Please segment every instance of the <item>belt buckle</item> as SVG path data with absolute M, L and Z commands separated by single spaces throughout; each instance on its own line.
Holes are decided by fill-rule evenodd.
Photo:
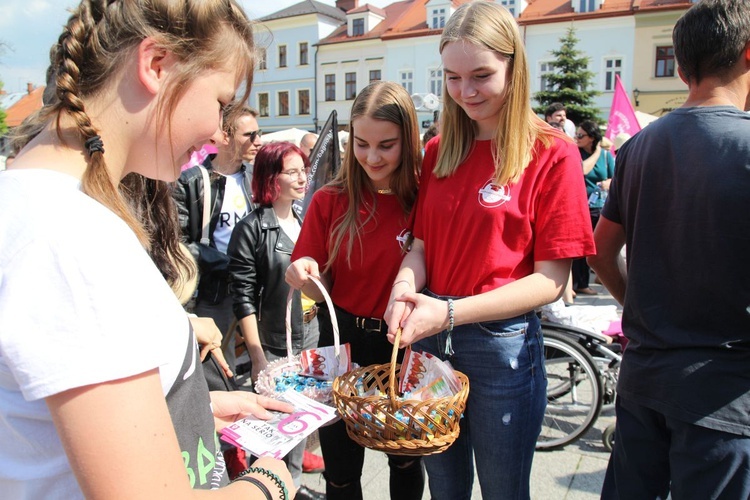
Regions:
M 317 313 L 317 306 L 313 305 L 311 308 L 306 311 L 303 311 L 303 321 L 304 323 L 308 323 L 310 322 L 316 317 Z
M 382 327 L 382 319 L 376 318 L 364 318 L 358 317 L 356 320 L 357 326 L 366 332 L 371 333 L 380 331 Z M 368 326 L 368 322 L 377 322 L 377 327 Z

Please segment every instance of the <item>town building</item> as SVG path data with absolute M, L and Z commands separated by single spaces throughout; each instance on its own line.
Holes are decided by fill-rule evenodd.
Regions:
M 415 96 L 420 123 L 425 129 L 440 112 L 443 74 L 438 48 L 443 26 L 455 9 L 470 0 L 401 0 L 380 8 L 355 0 L 337 0 L 335 7 L 312 0 L 306 0 L 259 20 L 264 28 L 258 34 L 259 44 L 265 51 L 257 72 L 250 103 L 261 111 L 260 126 L 268 131 L 294 127 L 317 131 L 333 109 L 337 111 L 340 128 L 348 127 L 351 102 L 360 90 L 372 80 L 383 79 L 398 82 Z M 554 70 L 552 52 L 571 27 L 579 41 L 576 48 L 590 58 L 588 69 L 594 73 L 593 89 L 602 93 L 593 101 L 603 119 L 607 118 L 613 95 L 615 75 L 619 75 L 636 109 L 658 116 L 682 104 L 687 94 L 687 88 L 677 75 L 670 33 L 676 21 L 692 4 L 693 0 L 493 0 L 508 9 L 518 21 L 528 54 L 533 94 L 548 85 L 545 76 Z M 301 63 L 307 50 L 307 63 Z
M 304 130 L 316 130 L 318 125 L 316 86 L 317 44 L 320 39 L 326 37 L 346 20 L 344 10 L 313 0 L 305 0 L 260 19 L 255 27 L 255 39 L 259 54 L 249 103 L 260 112 L 259 124 L 266 133 L 295 127 Z M 320 125 L 324 123 L 327 116 L 323 116 Z
M 21 124 L 25 118 L 43 107 L 43 100 L 44 86 L 36 87 L 28 82 L 26 92 L 17 92 L 0 94 L 0 108 L 6 112 L 5 123 L 10 131 Z M 10 140 L 7 134 L 0 138 L 0 156 L 6 157 L 10 152 Z

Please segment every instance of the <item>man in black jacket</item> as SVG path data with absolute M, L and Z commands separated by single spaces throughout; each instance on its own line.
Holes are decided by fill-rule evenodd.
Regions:
M 200 276 L 194 311 L 198 316 L 212 317 L 224 336 L 223 351 L 230 368 L 234 373 L 236 361 L 234 351 L 233 332 L 228 332 L 233 320 L 232 299 L 228 292 L 228 279 L 226 250 L 232 231 L 237 223 L 253 209 L 251 183 L 253 162 L 261 143 L 256 111 L 248 107 L 225 111 L 222 134 L 216 136 L 218 153 L 209 157 L 202 166 L 193 167 L 184 171 L 176 183 L 174 197 L 177 205 L 180 225 L 183 238 L 198 263 Z M 208 242 L 201 243 L 204 215 L 204 172 L 208 175 L 211 195 L 208 234 Z M 210 387 L 214 383 L 208 375 Z

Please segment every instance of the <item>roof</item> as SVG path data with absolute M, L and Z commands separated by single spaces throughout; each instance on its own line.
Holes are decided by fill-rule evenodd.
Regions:
M 693 5 L 690 0 L 604 0 L 600 9 L 593 12 L 575 13 L 570 0 L 531 0 L 518 19 L 520 24 L 533 24 L 547 22 L 555 22 L 592 17 L 609 17 L 632 14 L 647 11 L 685 9 Z
M 367 12 L 371 12 L 375 14 L 379 15 L 384 18 L 386 14 L 384 9 L 373 6 L 369 4 L 364 5 L 354 9 L 352 9 L 346 12 L 347 15 L 360 13 Z
M 15 127 L 21 124 L 25 118 L 41 108 L 43 104 L 42 99 L 45 86 L 35 87 L 30 93 L 25 93 L 17 102 L 6 109 L 6 123 L 8 127 Z
M 16 103 L 28 93 L 22 92 L 4 93 L 4 92 L 0 94 L 0 109 L 7 109 Z
M 259 19 L 259 21 L 264 22 L 279 19 L 300 16 L 310 14 L 318 14 L 327 16 L 342 22 L 346 21 L 345 13 L 341 10 L 333 6 L 327 5 L 315 0 L 305 0 L 298 3 Z
M 390 39 L 441 34 L 443 29 L 432 29 L 428 27 L 426 16 L 427 16 L 425 4 L 430 0 L 405 0 L 392 3 L 381 9 L 367 5 L 349 11 L 348 14 L 365 12 L 364 8 L 385 18 L 373 29 L 363 35 L 357 36 L 347 36 L 347 25 L 341 26 L 328 36 L 320 41 L 319 45 L 331 44 L 357 40 L 379 39 Z M 452 6 L 457 7 L 472 0 L 451 0 Z

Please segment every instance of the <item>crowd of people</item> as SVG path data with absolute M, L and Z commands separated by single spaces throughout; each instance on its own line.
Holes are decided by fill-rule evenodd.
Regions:
M 342 342 L 350 345 L 352 361 L 361 365 L 388 363 L 399 331 L 399 357 L 407 346 L 447 361 L 469 377 L 470 390 L 459 437 L 446 452 L 422 457 L 388 454 L 391 499 L 420 500 L 427 483 L 431 499 L 469 500 L 476 473 L 483 499 L 529 499 L 532 462 L 547 399 L 539 307 L 562 298 L 571 304 L 576 294 L 596 294 L 589 282 L 591 271 L 623 306 L 623 330 L 630 341 L 619 372 L 616 439 L 602 491 L 603 498 L 750 498 L 750 217 L 750 5 L 729 0 L 700 0 L 677 22 L 673 35 L 679 74 L 689 88 L 687 103 L 617 147 L 616 161 L 594 120 L 572 124 L 562 103 L 550 104 L 542 120 L 531 109 L 529 70 L 522 36 L 511 13 L 492 1 L 463 3 L 448 19 L 439 42 L 445 87 L 441 120 L 420 137 L 415 107 L 404 87 L 388 81 L 372 81 L 355 97 L 341 165 L 332 181 L 316 190 L 303 213 L 315 133 L 304 136 L 298 146 L 287 142 L 262 144 L 257 112 L 244 105 L 252 85 L 255 51 L 253 25 L 236 0 L 161 0 L 105 3 L 81 0 L 50 55 L 51 93 L 40 113 L 27 120 L 16 134 L 17 157 L 0 176 L 0 488 L 9 499 L 109 497 L 142 498 L 362 499 L 363 448 L 351 439 L 342 420 L 319 429 L 322 458 L 308 452 L 304 440 L 282 460 L 251 457 L 219 440 L 216 431 L 247 415 L 265 419 L 293 408 L 235 383 L 237 340 L 248 350 L 251 382 L 270 364 L 287 356 L 287 328 L 293 353 L 333 344 L 333 319 L 312 279 L 320 280 L 332 298 Z M 217 149 L 199 165 L 179 171 L 191 152 L 207 142 Z M 323 470 L 325 494 L 301 485 L 302 472 Z M 182 301 L 177 297 L 191 280 L 197 288 Z M 292 321 L 284 322 L 289 299 Z

